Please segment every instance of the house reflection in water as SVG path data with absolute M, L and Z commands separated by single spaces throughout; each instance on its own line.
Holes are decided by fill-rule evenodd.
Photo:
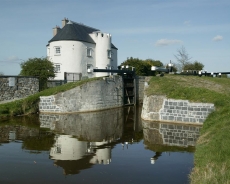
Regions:
M 77 139 L 69 135 L 56 135 L 55 139 L 55 143 L 53 147 L 52 147 L 50 151 L 50 155 L 51 159 L 56 160 L 77 160 L 84 159 L 86 155 L 90 157 L 87 158 L 90 158 L 89 163 L 96 164 L 109 164 L 111 160 L 111 148 L 107 146 L 107 147 L 103 148 L 103 146 L 107 145 L 109 143 L 107 141 L 101 142 L 90 142 L 80 141 Z
M 124 111 L 122 107 L 117 109 L 87 113 L 72 114 L 58 115 L 54 115 L 40 114 L 40 127 L 49 128 L 57 133 L 55 137 L 55 142 L 50 151 L 50 158 L 54 160 L 54 164 L 63 168 L 66 175 L 71 174 L 76 174 L 80 172 L 80 170 L 86 169 L 92 167 L 93 164 L 101 164 L 108 165 L 111 161 L 111 150 L 115 144 L 114 142 L 118 140 L 122 137 L 123 132 L 124 120 L 123 115 Z
M 155 154 L 150 160 L 152 165 L 153 164 L 154 164 L 156 160 L 160 157 L 162 152 L 176 152 L 178 151 L 193 152 L 195 151 L 195 147 L 196 141 L 198 138 L 200 134 L 201 125 L 179 124 L 174 123 L 156 122 L 151 122 L 142 120 L 144 143 L 147 149 L 154 150 Z

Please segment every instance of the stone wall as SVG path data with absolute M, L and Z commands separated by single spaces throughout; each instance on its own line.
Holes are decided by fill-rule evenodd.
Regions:
M 82 140 L 87 141 L 101 142 L 101 141 L 105 140 L 107 141 L 116 140 L 122 136 L 123 132 L 124 120 L 123 115 L 124 117 L 124 112 L 123 108 L 117 108 L 115 109 L 86 113 L 61 114 L 39 114 L 40 123 L 40 127 L 44 128 L 48 128 L 56 132 L 60 133 L 74 136 Z
M 0 126 L 0 143 L 3 142 L 9 142 L 11 140 L 22 140 L 28 137 L 35 136 L 39 135 L 39 129 L 35 128 L 25 127 L 27 126 L 13 125 L 2 125 L 4 126 Z
M 39 92 L 39 79 L 34 77 L 13 76 L 0 76 L 0 102 L 2 101 L 6 101 L 10 100 L 23 98 L 25 97 L 36 93 Z
M 144 93 L 145 78 L 147 77 L 144 76 L 136 76 L 136 98 L 137 98 L 136 100 L 137 104 L 141 104 L 143 103 Z
M 153 122 L 148 122 L 142 121 L 143 128 L 144 140 L 151 144 L 165 145 L 172 146 L 184 147 L 195 146 L 197 140 L 200 134 L 200 130 L 202 126 L 198 125 L 178 124 L 169 123 Z
M 123 106 L 123 82 L 121 76 L 112 76 L 108 77 L 98 80 L 89 82 L 75 88 L 59 94 L 50 96 L 40 96 L 39 110 L 40 112 L 51 113 L 65 113 L 80 112 L 93 111 L 119 107 Z
M 142 119 L 146 120 L 155 121 L 165 121 L 176 122 L 197 123 L 203 123 L 209 114 L 215 110 L 214 105 L 215 104 L 207 103 L 191 103 L 187 100 L 182 100 L 168 99 L 164 96 L 146 96 L 145 94 L 144 99 L 142 113 Z

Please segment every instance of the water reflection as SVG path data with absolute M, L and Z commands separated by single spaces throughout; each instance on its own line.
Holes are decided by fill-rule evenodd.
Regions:
M 111 150 L 116 144 L 120 143 L 128 148 L 128 145 L 143 138 L 141 132 L 141 138 L 138 132 L 141 131 L 142 127 L 139 114 L 141 113 L 138 107 L 139 112 L 136 113 L 137 109 L 133 107 L 129 107 L 127 108 L 120 108 L 103 111 L 87 113 L 54 115 L 40 114 L 40 127 L 50 129 L 57 134 L 54 139 L 54 143 L 50 150 L 50 158 L 53 159 L 56 166 L 61 166 L 64 170 L 64 174 L 75 174 L 84 169 L 90 168 L 94 164 L 101 164 L 106 165 L 111 163 Z
M 153 150 L 156 154 L 149 160 L 151 160 L 151 164 L 154 164 L 157 159 L 161 156 L 162 152 L 176 152 L 180 151 L 193 152 L 195 151 L 195 145 L 198 138 L 200 134 L 201 125 L 178 124 L 173 123 L 151 122 L 142 120 L 143 130 L 144 140 L 144 144 L 145 144 L 147 149 Z
M 76 182 L 83 183 L 153 183 L 188 183 L 187 177 L 193 165 L 193 153 L 196 139 L 199 135 L 199 131 L 200 127 L 179 125 L 180 124 L 142 122 L 141 117 L 141 107 L 137 108 L 133 107 L 127 107 L 97 112 L 62 115 L 53 115 L 41 114 L 28 119 L 22 117 L 6 122 L 0 122 L 0 143 L 4 143 L 0 146 L 0 164 L 2 168 L 9 168 L 0 170 L 0 183 L 12 183 L 16 181 L 20 183 L 34 183 L 34 178 L 38 178 L 37 183 L 45 182 L 50 183 L 58 182 L 63 183 L 72 183 Z
M 1 125 L 0 128 L 0 143 L 8 143 L 12 141 L 18 141 L 26 139 L 27 137 L 36 136 L 39 134 L 39 129 L 37 128 L 33 128 L 21 125 Z

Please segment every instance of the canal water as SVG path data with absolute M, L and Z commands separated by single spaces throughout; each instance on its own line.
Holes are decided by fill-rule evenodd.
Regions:
M 141 121 L 141 108 L 135 107 L 128 107 L 96 112 L 61 115 L 52 115 L 44 114 L 14 118 L 9 120 L 0 121 L 0 183 L 112 183 L 154 183 L 158 184 L 169 183 L 189 183 L 189 174 L 193 167 L 193 156 L 195 149 L 195 142 L 199 135 L 200 126 L 195 126 L 179 124 Z

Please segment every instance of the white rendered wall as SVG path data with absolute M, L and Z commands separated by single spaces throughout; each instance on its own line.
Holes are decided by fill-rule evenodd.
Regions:
M 95 32 L 89 35 L 92 37 L 96 44 L 96 50 L 95 48 L 96 56 L 96 68 L 101 69 L 110 69 L 111 65 L 111 58 L 108 57 L 108 50 L 111 50 L 111 35 L 106 33 L 99 32 Z M 96 73 L 95 75 L 96 77 L 105 76 L 109 75 L 109 73 Z
M 58 80 L 64 80 L 64 72 L 75 73 L 82 73 L 82 76 L 88 76 L 89 78 L 94 77 L 94 76 L 93 72 L 87 72 L 87 66 L 88 64 L 92 66 L 93 69 L 95 66 L 95 44 L 88 43 L 84 42 L 74 41 L 54 41 L 56 42 L 51 42 L 49 46 L 47 48 L 47 54 L 49 58 L 49 60 L 55 64 L 60 64 L 60 72 L 56 73 L 56 75 L 55 79 Z M 87 57 L 87 51 L 86 53 L 87 48 L 91 48 L 92 52 L 92 56 L 91 57 Z M 60 47 L 61 52 L 59 55 L 55 54 L 55 47 Z
M 95 164 L 102 164 L 106 165 L 110 163 L 111 161 L 111 148 L 105 148 L 101 149 L 96 149 L 96 152 L 92 159 L 91 158 L 90 163 Z M 96 142 L 92 144 L 96 147 L 99 146 L 106 144 L 108 144 L 108 142 Z
M 76 160 L 80 159 L 86 154 L 87 146 L 87 142 L 78 141 L 76 138 L 72 138 L 72 136 L 68 135 L 58 135 L 58 136 L 54 145 L 51 149 L 50 152 L 51 159 L 58 160 Z M 57 152 L 57 148 L 61 150 L 61 153 Z
M 111 35 L 106 33 L 96 32 L 90 35 L 97 45 L 90 43 L 75 41 L 57 41 L 51 42 L 47 48 L 47 55 L 50 61 L 56 64 L 60 64 L 60 72 L 56 73 L 55 80 L 64 80 L 64 72 L 73 73 L 82 73 L 82 76 L 86 76 L 90 78 L 95 77 L 106 76 L 110 73 L 94 73 L 91 71 L 95 68 L 102 69 L 106 69 L 106 68 L 110 69 L 112 66 L 112 69 L 117 69 L 117 50 L 111 48 Z M 55 47 L 60 47 L 61 53 L 56 55 L 55 51 Z M 87 48 L 90 48 L 92 53 L 91 57 L 87 57 Z M 112 50 L 112 56 L 110 59 L 108 56 L 108 50 Z M 90 65 L 91 72 L 87 72 L 87 65 Z

